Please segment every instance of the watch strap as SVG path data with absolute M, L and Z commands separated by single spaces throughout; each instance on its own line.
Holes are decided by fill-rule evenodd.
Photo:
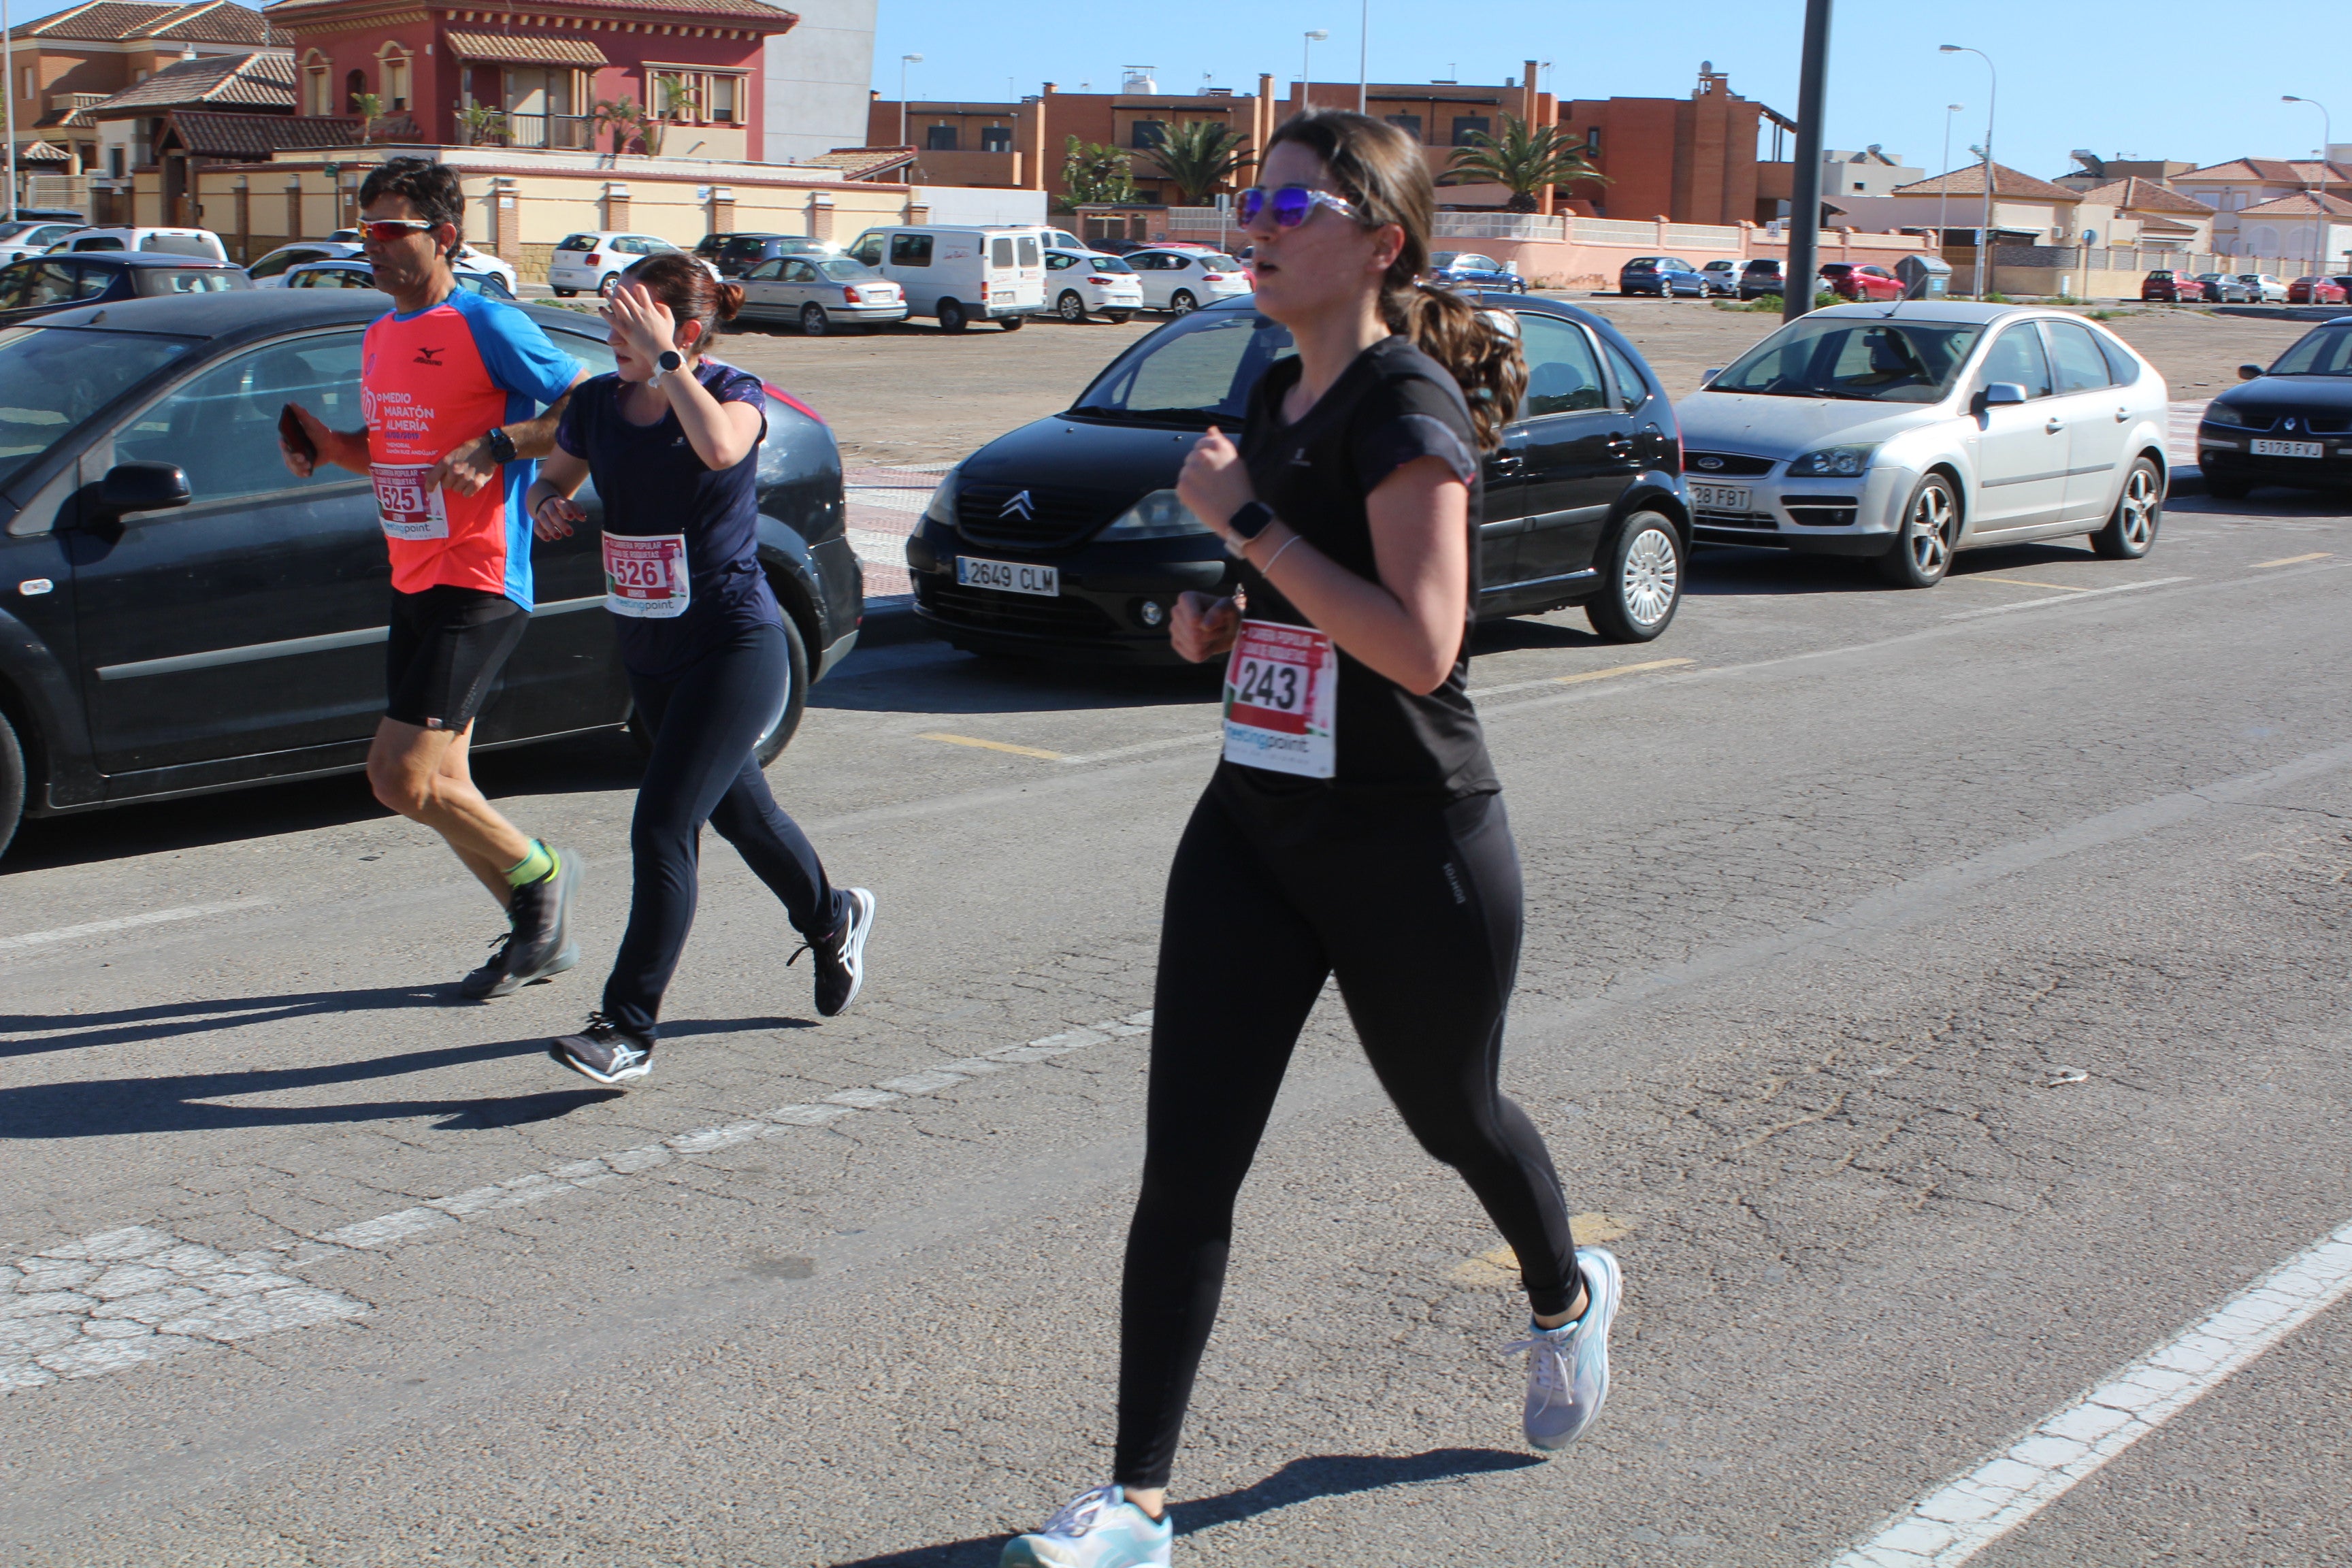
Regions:
M 495 427 L 487 433 L 486 440 L 490 455 L 495 461 L 502 465 L 516 461 L 518 457 L 517 449 L 509 432 L 504 427 Z

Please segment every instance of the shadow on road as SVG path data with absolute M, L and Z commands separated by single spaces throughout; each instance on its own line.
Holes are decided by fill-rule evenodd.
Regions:
M 1202 668 L 1111 667 L 1081 661 L 1051 661 L 965 654 L 940 644 L 882 649 L 893 657 L 862 663 L 856 654 L 809 694 L 809 707 L 835 710 L 938 714 L 1105 710 L 1213 702 L 1216 698 L 1223 666 L 1215 660 Z
M 1410 1456 L 1326 1456 L 1294 1460 L 1274 1475 L 1240 1490 L 1172 1505 L 1176 1533 L 1181 1536 L 1245 1520 L 1314 1499 L 1527 1468 L 1545 1462 L 1539 1456 L 1487 1449 L 1447 1448 Z M 837 1563 L 835 1568 L 994 1568 L 1006 1537 L 993 1536 L 914 1549 Z

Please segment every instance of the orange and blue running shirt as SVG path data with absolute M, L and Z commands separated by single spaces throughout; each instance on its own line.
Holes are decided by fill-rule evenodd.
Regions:
M 526 420 L 566 393 L 583 368 L 520 309 L 457 289 L 445 300 L 408 316 L 391 311 L 370 325 L 362 345 L 362 413 L 368 428 L 373 474 L 396 591 L 412 594 L 446 584 L 502 595 L 527 610 L 532 607 L 531 539 L 524 496 L 535 479 L 536 462 L 522 459 L 503 466 L 502 481 L 469 496 L 423 488 L 424 477 L 441 458 L 493 428 Z

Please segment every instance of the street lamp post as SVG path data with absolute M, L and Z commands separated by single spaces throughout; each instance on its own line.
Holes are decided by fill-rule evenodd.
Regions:
M 1939 259 L 1948 242 L 1948 181 L 1950 176 L 1949 144 L 1953 114 L 1964 110 L 1965 104 L 1948 104 L 1944 128 L 1943 149 L 1939 164 L 1939 187 L 1938 221 L 1937 232 L 1937 253 Z
M 902 54 L 901 60 L 900 133 L 898 140 L 899 145 L 909 145 L 908 139 L 908 68 L 911 64 L 923 63 L 924 56 L 919 53 Z
M 1368 114 L 1368 73 L 1369 13 L 1370 0 L 1362 0 L 1360 25 L 1360 79 L 1357 111 L 1360 115 Z
M 1301 96 L 1302 110 L 1311 107 L 1311 47 L 1314 43 L 1328 40 L 1329 33 L 1324 29 L 1307 30 L 1303 36 Z
M 1813 308 L 1819 270 L 1819 226 L 1821 221 L 1823 126 L 1832 0 L 1807 0 L 1802 42 L 1790 221 L 1784 268 L 1783 321 L 1796 321 Z
M 16 222 L 17 207 L 17 187 L 14 114 L 15 79 L 12 41 L 8 37 L 9 27 L 6 0 L 0 0 L 0 78 L 5 78 L 5 89 L 0 89 L 0 100 L 5 100 L 5 162 L 7 221 Z
M 2323 117 L 2323 141 L 2320 162 L 2323 170 L 2319 195 L 2325 198 L 2328 161 L 2332 146 L 2332 119 L 2326 107 L 2318 101 L 2296 95 L 2282 95 L 2282 102 L 2301 102 L 2319 110 Z M 2324 199 L 2315 202 L 2314 252 L 2314 276 L 2323 273 L 2326 255 L 2326 237 L 2328 232 L 2327 215 Z
M 1987 65 L 1990 78 L 1987 132 L 1982 148 L 1983 209 L 1978 242 L 1975 294 L 1980 300 L 1987 290 L 1989 258 L 1992 237 L 1994 184 L 1993 137 L 1997 100 L 1997 68 L 1989 55 L 1975 47 L 1946 44 L 1938 47 L 1941 53 L 1976 53 Z

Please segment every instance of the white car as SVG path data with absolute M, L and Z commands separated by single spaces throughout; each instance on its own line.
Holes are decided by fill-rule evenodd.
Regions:
M 1133 252 L 1123 258 L 1139 277 L 1146 307 L 1184 314 L 1200 306 L 1230 297 L 1254 292 L 1254 285 L 1239 261 L 1228 255 L 1202 248 L 1152 247 Z
M 1784 326 L 1677 405 L 1696 540 L 1876 559 L 1885 576 L 1900 586 L 1928 587 L 1942 579 L 1957 550 L 2087 533 L 2100 556 L 2136 560 L 2154 545 L 2167 485 L 2168 391 L 2161 375 L 2124 342 L 2077 316 L 2043 309 L 1956 302 L 1844 304 L 1815 311 Z
M 2247 287 L 2254 302 L 2287 302 L 2289 296 L 2288 285 L 2279 278 L 2266 274 L 2235 274 L 2236 281 Z
M 186 256 L 226 262 L 229 259 L 219 236 L 208 230 L 182 227 L 141 226 L 137 227 L 76 227 L 48 247 L 49 253 L 78 253 L 94 251 L 131 251 Z
M 290 269 L 327 260 L 364 260 L 364 247 L 360 243 L 331 241 L 301 241 L 277 248 L 255 261 L 245 270 L 260 287 L 286 287 Z M 495 275 L 503 282 L 509 296 L 518 292 L 515 268 L 499 258 L 469 247 L 461 247 L 453 260 L 453 268 L 462 274 Z
M 1117 324 L 1129 321 L 1143 305 L 1142 284 L 1134 270 L 1121 258 L 1094 252 L 1051 247 L 1045 252 L 1046 298 L 1050 310 L 1066 322 L 1083 322 L 1090 313 L 1099 313 Z
M 0 226 L 0 265 L 42 252 L 57 242 L 87 226 L 79 223 L 51 220 L 22 220 Z
M 586 231 L 571 234 L 559 243 L 551 258 L 547 282 L 558 298 L 568 298 L 583 292 L 603 294 L 618 275 L 645 257 L 683 251 L 681 247 L 656 236 L 636 232 L 613 231 Z M 716 277 L 718 272 L 706 261 L 701 264 Z

